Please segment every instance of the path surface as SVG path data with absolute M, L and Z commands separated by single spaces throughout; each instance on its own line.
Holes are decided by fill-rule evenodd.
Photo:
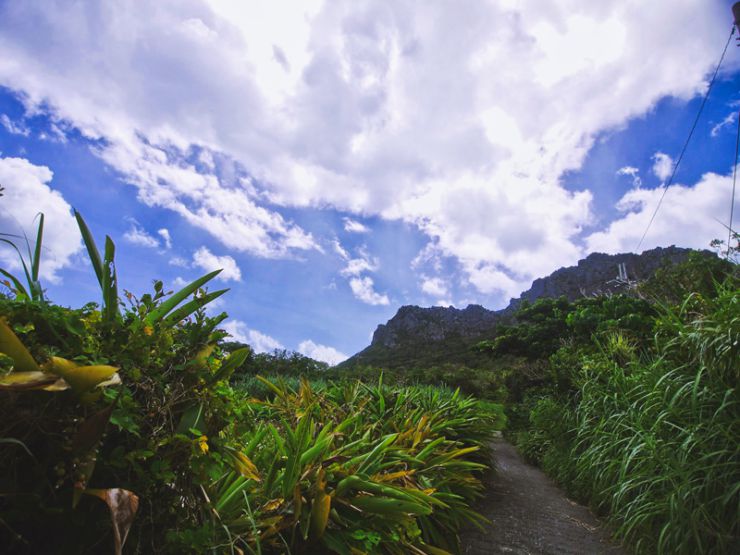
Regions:
M 613 543 L 599 521 L 587 508 L 567 499 L 562 491 L 540 470 L 526 463 L 511 444 L 502 439 L 495 439 L 493 447 L 497 471 L 491 476 L 486 497 L 476 509 L 492 522 L 482 532 L 475 530 L 463 533 L 463 553 L 467 555 L 507 554 L 512 555 L 596 555 L 601 554 L 624 555 L 628 552 Z

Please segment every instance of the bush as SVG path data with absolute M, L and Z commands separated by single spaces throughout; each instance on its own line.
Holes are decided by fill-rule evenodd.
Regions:
M 638 553 L 732 553 L 739 534 L 738 507 L 740 500 L 740 444 L 737 432 L 740 421 L 740 403 L 736 386 L 740 380 L 740 291 L 731 284 L 717 288 L 711 295 L 689 294 L 678 307 L 664 308 L 655 321 L 656 339 L 652 353 L 644 344 L 645 350 L 638 358 L 635 342 L 615 333 L 594 343 L 592 350 L 564 348 L 551 358 L 552 367 L 568 375 L 570 388 L 553 388 L 542 397 L 518 407 L 529 415 L 528 421 L 513 420 L 517 445 L 527 457 L 536 461 L 574 495 L 593 504 L 598 511 L 608 515 L 618 535 L 633 545 Z
M 77 217 L 102 293 L 103 303 L 72 310 L 48 303 L 37 277 L 42 234 L 39 230 L 27 287 L 3 269 L 9 294 L 0 296 L 0 545 L 16 553 L 80 553 L 106 551 L 106 545 L 147 553 L 202 553 L 209 550 L 248 553 L 392 553 L 457 551 L 457 532 L 464 523 L 483 520 L 469 508 L 482 488 L 479 478 L 490 458 L 485 446 L 497 418 L 491 406 L 484 406 L 456 391 L 430 387 L 394 387 L 321 381 L 311 384 L 299 373 L 323 371 L 325 367 L 305 357 L 277 353 L 271 358 L 250 356 L 248 347 L 221 343 L 226 334 L 217 327 L 226 316 L 206 317 L 203 306 L 226 291 L 208 292 L 201 288 L 219 272 L 212 272 L 175 293 L 165 292 L 161 282 L 154 282 L 154 292 L 137 297 L 125 291 L 126 306 L 119 300 L 112 241 L 108 238 L 101 258 L 86 224 Z M 290 376 L 270 381 L 250 373 L 262 360 Z M 241 368 L 232 388 L 229 379 Z

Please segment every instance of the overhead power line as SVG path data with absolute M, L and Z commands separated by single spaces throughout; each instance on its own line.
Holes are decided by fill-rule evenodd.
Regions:
M 731 31 L 713 75 L 688 135 L 683 145 L 683 147 L 674 165 L 669 179 L 665 185 L 662 194 L 656 207 L 636 248 L 636 252 L 638 252 L 662 204 L 664 198 L 674 178 L 696 128 L 712 88 L 715 82 L 721 66 L 736 28 L 734 22 Z

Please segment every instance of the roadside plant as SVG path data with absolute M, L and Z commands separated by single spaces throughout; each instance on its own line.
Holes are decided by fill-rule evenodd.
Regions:
M 19 300 L 44 301 L 44 292 L 39 279 L 40 264 L 44 225 L 44 214 L 39 214 L 36 237 L 33 251 L 25 233 L 23 238 L 25 242 L 29 260 L 26 260 L 20 249 L 12 239 L 20 238 L 6 233 L 0 233 L 0 241 L 14 249 L 18 256 L 19 261 L 22 267 L 26 281 L 26 286 L 16 277 L 7 270 L 0 268 L 0 273 L 11 281 L 5 283 Z

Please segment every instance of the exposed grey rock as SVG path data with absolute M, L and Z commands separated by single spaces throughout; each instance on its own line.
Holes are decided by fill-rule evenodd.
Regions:
M 679 263 L 686 259 L 693 250 L 672 246 L 645 251 L 640 255 L 631 253 L 611 255 L 594 252 L 574 266 L 559 269 L 549 276 L 534 280 L 531 287 L 514 300 L 503 310 L 491 311 L 479 305 L 470 305 L 464 309 L 449 307 L 432 307 L 424 308 L 410 305 L 402 306 L 393 318 L 377 327 L 370 346 L 339 365 L 345 367 L 368 363 L 393 365 L 395 355 L 403 351 L 407 359 L 410 351 L 434 350 L 436 344 L 465 349 L 481 340 L 492 338 L 499 323 L 509 318 L 523 301 L 532 302 L 543 297 L 557 298 L 565 295 L 570 301 L 585 296 L 622 292 L 632 283 L 646 279 L 665 263 Z M 708 256 L 716 256 L 709 251 L 701 251 Z M 420 359 L 425 354 L 420 351 Z
M 541 297 L 555 298 L 565 295 L 570 301 L 581 297 L 609 293 L 616 293 L 625 289 L 627 283 L 619 278 L 619 265 L 624 264 L 629 281 L 641 281 L 648 278 L 665 263 L 675 264 L 684 261 L 693 250 L 672 246 L 664 248 L 659 247 L 639 254 L 627 253 L 612 255 L 601 253 L 593 253 L 573 266 L 559 269 L 547 277 L 535 279 L 530 289 L 522 293 L 518 299 L 513 299 L 505 311 L 512 311 L 524 300 L 532 302 Z M 701 251 L 710 256 L 715 256 L 709 251 Z
M 437 307 L 423 308 L 410 305 L 401 307 L 393 318 L 384 325 L 379 325 L 373 336 L 372 344 L 391 348 L 395 348 L 400 342 L 411 338 L 421 342 L 440 341 L 452 336 L 464 338 L 471 338 L 480 336 L 482 332 L 492 330 L 500 319 L 498 313 L 486 309 L 479 305 L 470 305 L 464 309 L 459 309 L 452 307 Z

